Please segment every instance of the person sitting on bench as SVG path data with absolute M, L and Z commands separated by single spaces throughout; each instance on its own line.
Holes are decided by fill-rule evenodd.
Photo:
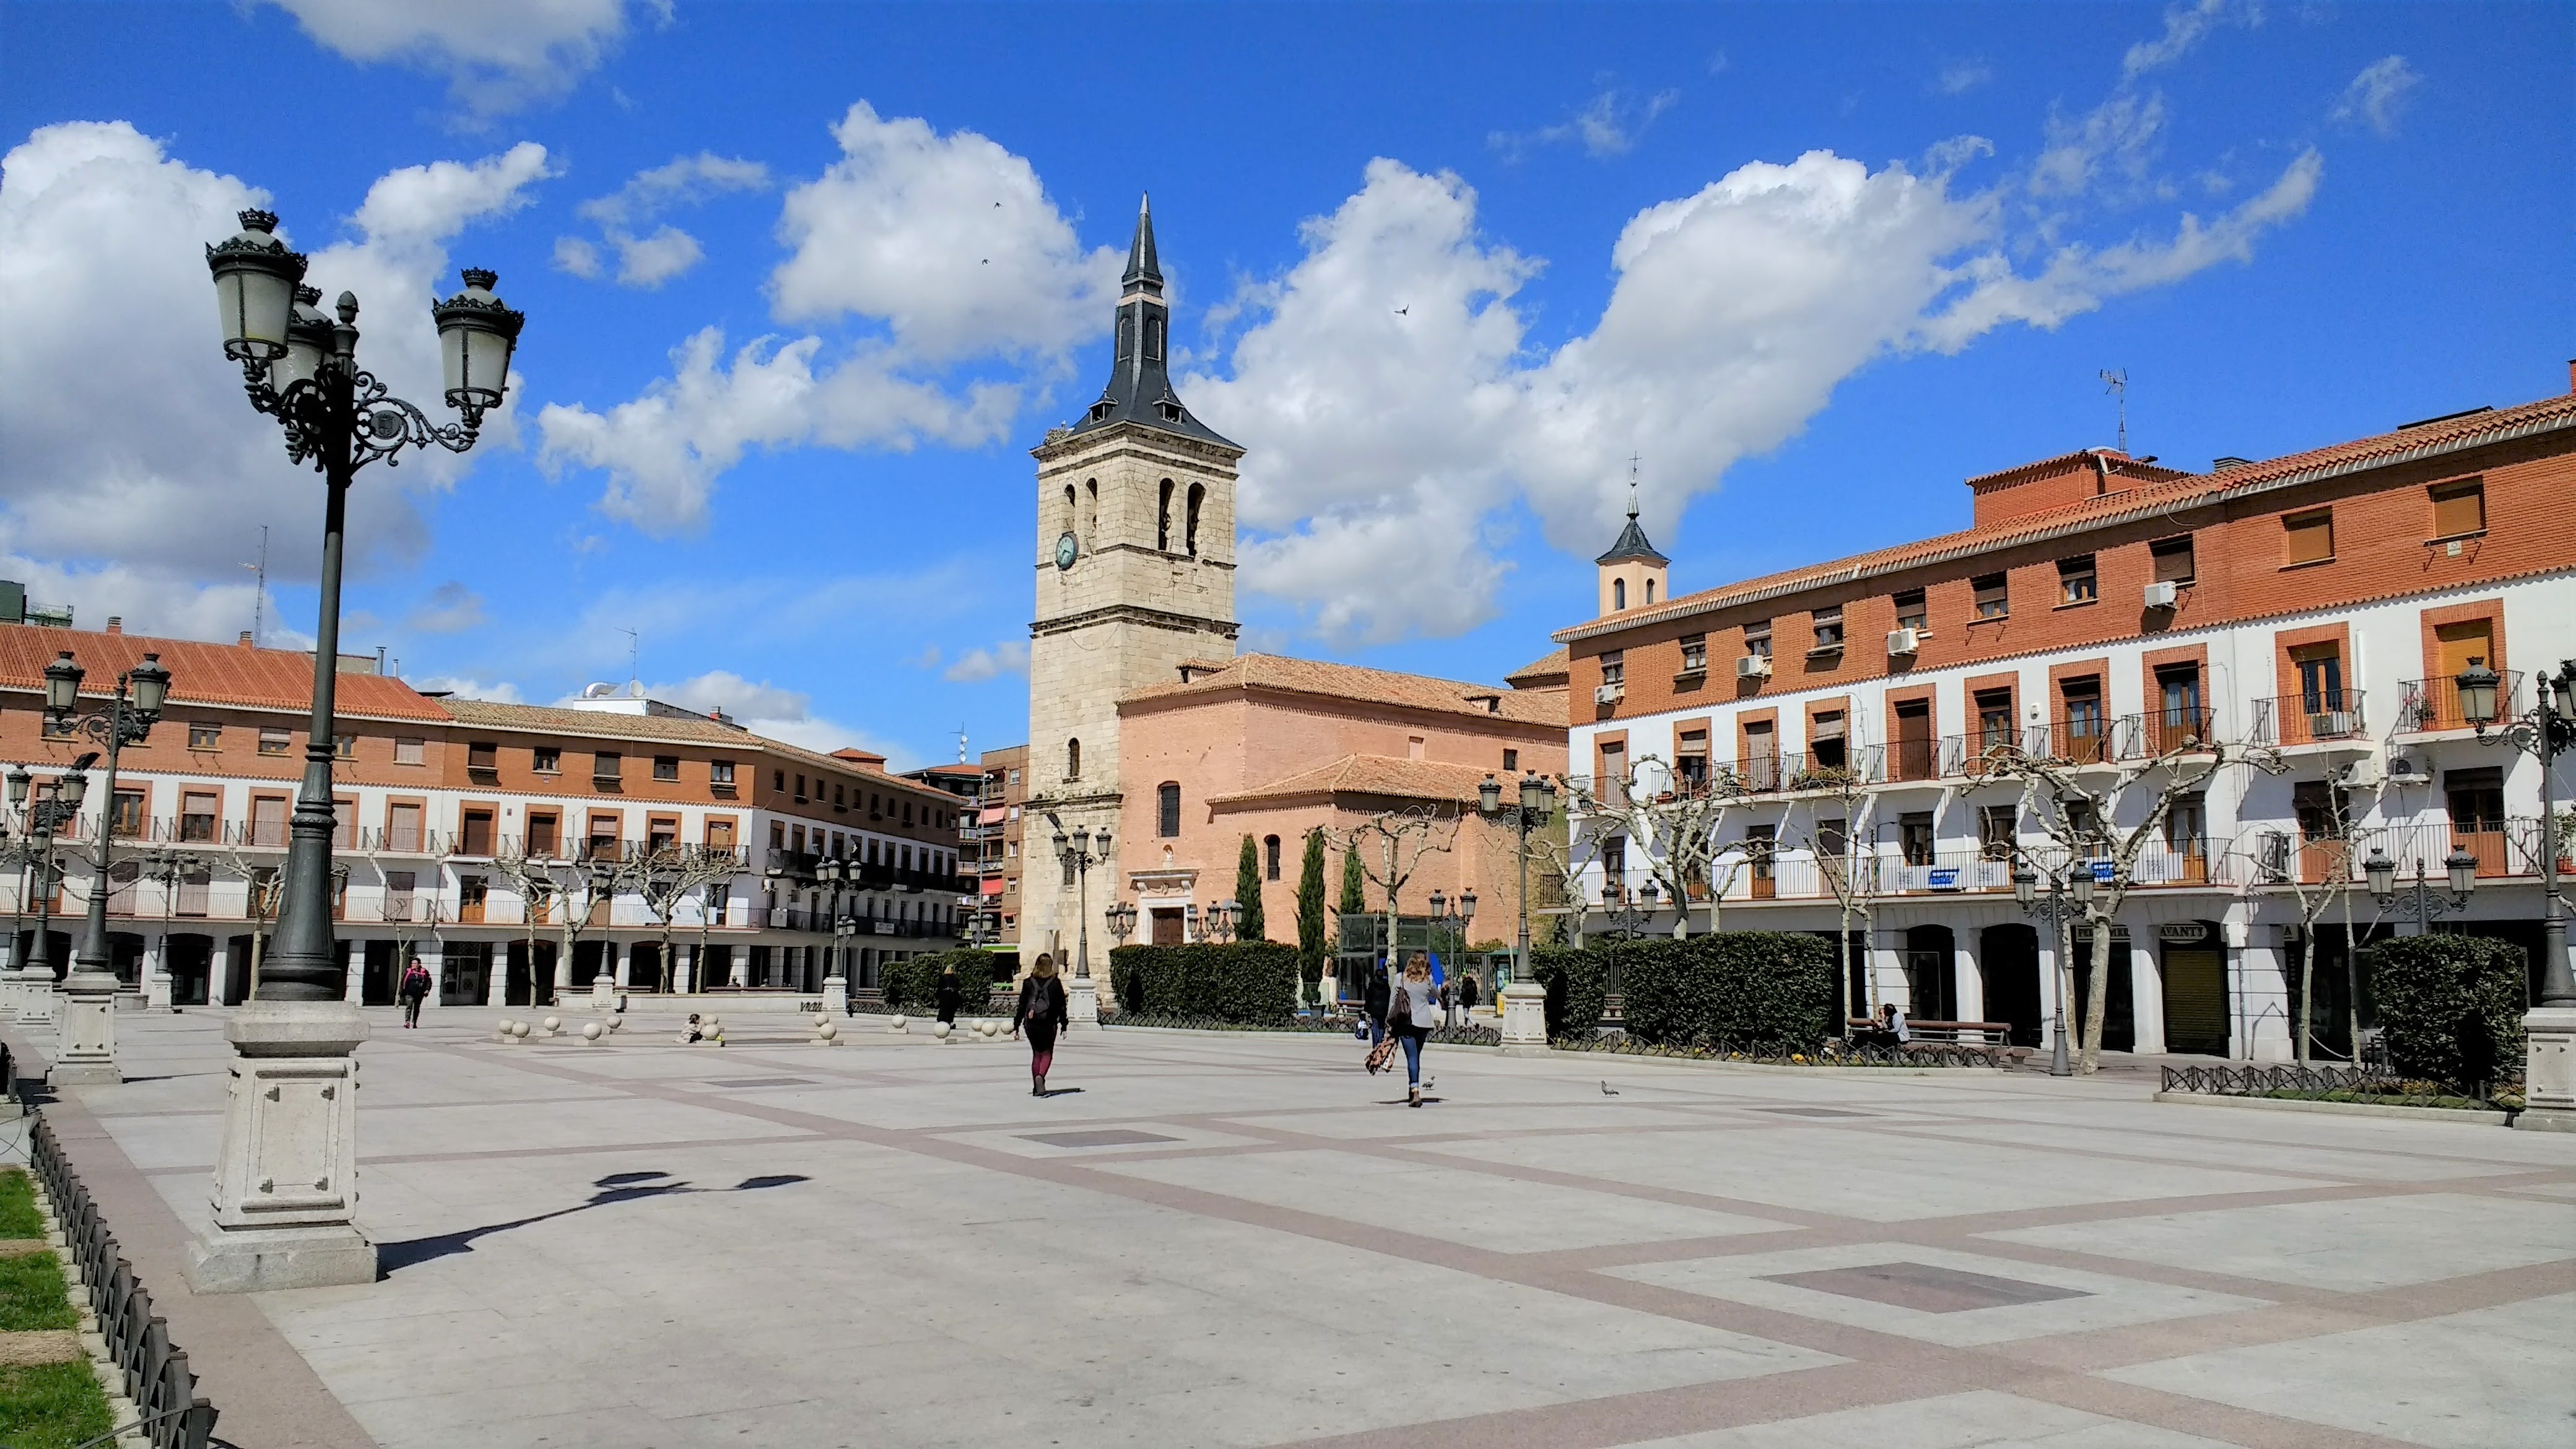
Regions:
M 1890 1001 L 1881 1005 L 1872 1026 L 1860 1035 L 1865 1044 L 1893 1049 L 1901 1046 L 1911 1039 L 1903 1010 Z

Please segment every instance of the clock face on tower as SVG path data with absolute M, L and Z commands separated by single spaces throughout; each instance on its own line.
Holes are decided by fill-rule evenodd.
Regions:
M 1078 553 L 1078 543 L 1074 532 L 1068 531 L 1060 535 L 1055 548 L 1055 560 L 1057 567 L 1061 570 L 1069 569 L 1076 560 Z

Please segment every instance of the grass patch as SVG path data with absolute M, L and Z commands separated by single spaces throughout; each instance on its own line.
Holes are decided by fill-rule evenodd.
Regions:
M 0 1331 L 56 1330 L 77 1328 L 80 1319 L 67 1298 L 66 1281 L 56 1255 L 49 1251 L 0 1261 Z M 15 1449 L 15 1440 L 0 1439 Z
M 32 1182 L 23 1168 L 0 1169 L 0 1239 L 33 1239 L 45 1236 L 44 1220 L 36 1205 Z
M 0 1443 L 12 1449 L 69 1449 L 105 1434 L 115 1427 L 105 1395 L 89 1363 L 79 1362 L 0 1369 Z

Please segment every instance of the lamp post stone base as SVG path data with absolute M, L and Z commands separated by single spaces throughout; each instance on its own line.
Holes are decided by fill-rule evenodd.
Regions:
M 62 1001 L 56 1053 L 47 1081 L 54 1086 L 116 1085 L 124 1080 L 115 1056 L 114 1006 L 118 983 L 112 975 L 75 971 L 66 981 Z
M 199 1293 L 242 1292 L 374 1282 L 376 1250 L 356 1227 L 356 1047 L 369 1033 L 361 1012 L 343 1002 L 252 1002 L 235 1016 L 225 1032 L 236 1049 L 214 1182 L 213 1223 L 188 1251 L 188 1279 Z
M 2576 1008 L 2540 1007 L 2530 1010 L 2522 1020 L 2526 1036 L 2525 1110 L 2515 1118 L 2514 1125 L 2521 1129 L 2576 1132 Z
M 1501 1030 L 1504 1053 L 1514 1055 L 1542 1054 L 1549 1050 L 1545 1016 L 1546 988 L 1538 982 L 1514 980 L 1505 986 L 1501 995 Z
M 1098 1025 L 1099 1017 L 1096 980 L 1089 977 L 1077 977 L 1070 981 L 1067 1006 L 1069 1022 L 1079 1024 Z

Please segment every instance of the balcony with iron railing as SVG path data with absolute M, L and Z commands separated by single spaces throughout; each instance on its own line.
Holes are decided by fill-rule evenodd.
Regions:
M 2250 744 L 2284 748 L 2368 741 L 2362 690 L 2339 689 L 2253 701 Z
M 2461 707 L 2457 678 L 2449 677 L 2403 681 L 2394 731 L 2399 734 L 2420 734 L 2470 730 L 2474 727 Z M 2510 719 L 2518 713 L 2517 694 L 2522 671 L 2497 671 L 2496 713 L 2499 718 Z

